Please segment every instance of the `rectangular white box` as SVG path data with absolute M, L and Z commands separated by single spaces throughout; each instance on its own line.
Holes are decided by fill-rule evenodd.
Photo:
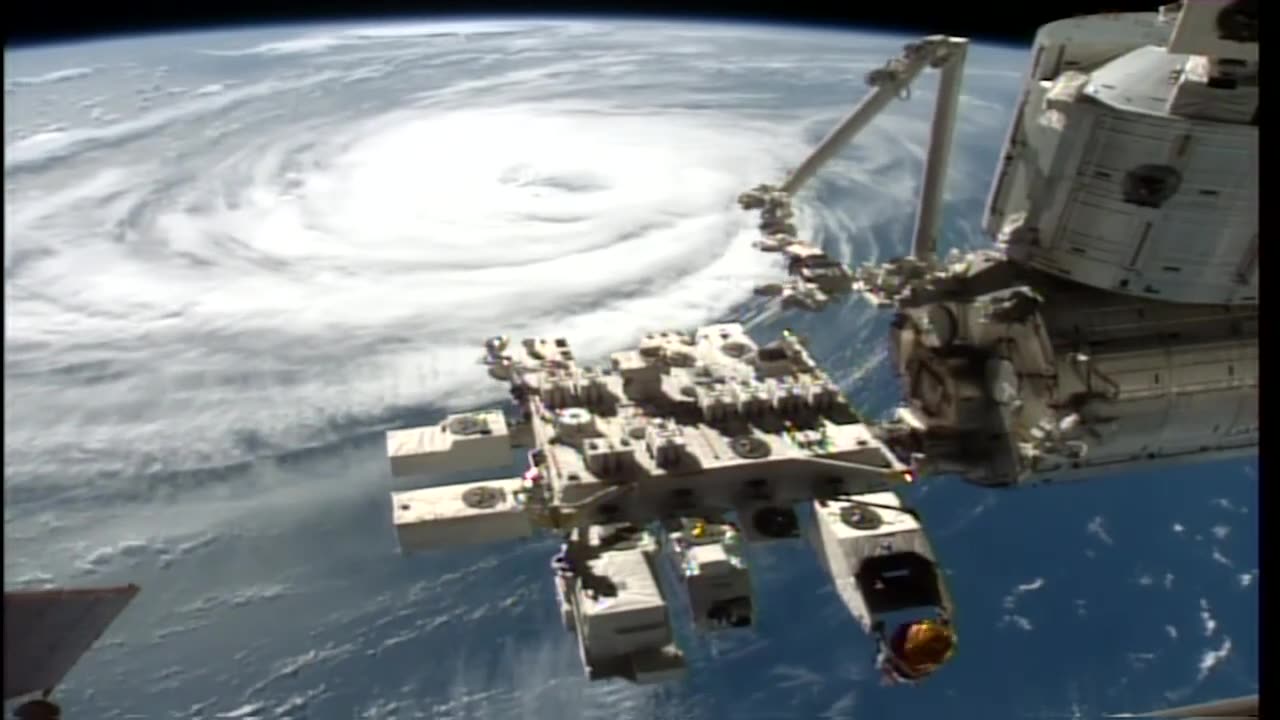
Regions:
M 891 543 L 894 552 L 916 552 L 931 559 L 932 554 L 920 524 L 913 516 L 904 511 L 892 509 L 903 507 L 900 498 L 894 492 L 877 492 L 854 496 L 848 500 L 814 501 L 814 512 L 820 532 L 829 542 L 840 546 L 844 554 L 852 560 L 860 560 L 884 552 L 885 543 Z M 874 504 L 868 509 L 879 519 L 860 528 L 844 521 L 843 515 L 847 509 L 858 505 L 857 499 Z M 857 566 L 850 569 L 856 572 Z
M 814 500 L 813 507 L 817 534 L 814 540 L 820 561 L 828 570 L 838 595 L 865 631 L 870 632 L 873 623 L 881 613 L 891 610 L 876 587 L 864 587 L 862 581 L 873 576 L 864 575 L 863 570 L 892 557 L 904 559 L 917 557 L 920 562 L 905 564 L 920 573 L 922 563 L 931 566 L 927 577 L 919 578 L 935 585 L 921 589 L 912 599 L 922 601 L 926 599 L 949 606 L 949 600 L 933 565 L 935 559 L 923 529 L 917 519 L 901 509 L 901 499 L 893 492 L 878 492 L 855 496 L 849 501 Z M 853 512 L 859 505 L 858 499 L 871 504 L 862 515 Z M 902 607 L 919 606 L 920 602 L 910 602 Z M 894 598 L 898 605 L 904 603 L 904 598 Z
M 687 564 L 680 573 L 684 580 L 695 625 L 704 630 L 713 631 L 733 627 L 743 627 L 752 624 L 754 603 L 749 572 L 744 565 L 734 564 L 721 542 L 689 547 L 684 556 Z M 730 624 L 730 617 L 734 618 L 738 625 Z
M 500 479 L 391 493 L 393 520 L 401 550 L 407 553 L 471 544 L 482 544 L 530 536 L 533 531 L 532 523 L 523 506 L 515 501 L 515 492 L 522 487 L 522 478 Z
M 502 411 L 490 410 L 480 412 L 450 415 L 438 424 L 386 432 L 387 451 L 392 476 L 396 477 L 475 470 L 510 464 L 511 437 Z
M 592 596 L 579 582 L 576 589 L 580 615 L 579 630 L 591 660 L 605 660 L 664 646 L 672 640 L 667 606 L 644 550 L 638 548 L 607 551 L 587 562 L 592 574 L 604 579 L 616 589 L 616 595 L 599 594 Z

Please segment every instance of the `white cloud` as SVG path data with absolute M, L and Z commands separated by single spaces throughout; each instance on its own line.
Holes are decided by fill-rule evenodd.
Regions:
M 1172 625 L 1165 625 L 1164 628 L 1166 632 L 1172 640 L 1176 640 L 1178 637 L 1178 632 L 1176 628 Z
M 540 24 L 530 23 L 519 23 L 456 22 L 452 23 L 436 23 L 408 24 L 357 28 L 336 32 L 304 35 L 281 41 L 232 50 L 203 50 L 205 54 L 225 56 L 315 54 L 346 46 L 424 39 L 429 37 L 452 36 L 463 38 L 469 35 L 481 35 L 495 33 L 507 33 L 536 28 Z
M 1001 627 L 1012 625 L 1024 631 L 1031 631 L 1034 627 L 1030 620 L 1023 616 L 1015 614 L 1008 614 L 1003 617 L 1000 624 Z
M 1099 515 L 1094 517 L 1087 525 L 1087 532 L 1096 537 L 1101 541 L 1109 545 L 1113 544 L 1113 540 L 1105 530 L 1103 517 Z
M 1222 643 L 1218 649 L 1206 651 L 1199 660 L 1197 681 L 1203 681 L 1212 670 L 1229 656 L 1232 646 L 1231 641 L 1229 637 L 1224 637 Z
M 1217 626 L 1216 620 L 1212 616 L 1207 599 L 1201 597 L 1200 602 L 1200 615 L 1204 630 L 1204 635 L 1208 637 L 1212 636 Z
M 792 665 L 783 664 L 770 669 L 771 674 L 779 677 L 778 686 L 784 688 L 794 688 L 798 687 L 813 688 L 821 686 L 824 681 L 820 674 L 808 668 Z
M 1230 526 L 1220 524 L 1215 526 L 1210 530 L 1217 539 L 1221 540 L 1227 537 L 1231 531 Z
M 1249 513 L 1248 508 L 1235 505 L 1225 498 L 1216 498 L 1210 503 L 1213 505 L 1225 510 L 1245 514 Z
M 6 82 L 6 87 L 22 87 L 39 86 L 59 83 L 82 78 L 90 75 L 97 70 L 92 67 L 77 67 L 47 73 L 42 75 L 34 76 L 18 77 Z
M 1140 670 L 1145 669 L 1150 662 L 1156 658 L 1156 654 L 1148 652 L 1130 652 L 1127 656 L 1130 663 L 1134 668 Z
M 1021 584 L 1015 587 L 1015 592 L 1020 593 L 1032 591 L 1039 589 L 1044 585 L 1045 582 L 1043 577 L 1038 577 L 1027 583 Z
M 849 691 L 830 706 L 819 717 L 823 720 L 843 720 L 855 717 L 851 714 L 856 703 L 857 696 L 855 691 Z
M 1005 596 L 1002 603 L 1004 608 L 1012 610 L 1015 606 L 1020 595 L 1040 589 L 1044 586 L 1045 582 L 1043 577 L 1038 577 L 1030 581 L 1017 585 L 1012 590 L 1009 594 Z

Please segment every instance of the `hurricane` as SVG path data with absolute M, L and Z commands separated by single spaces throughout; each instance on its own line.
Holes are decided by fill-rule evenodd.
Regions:
M 139 582 L 144 592 L 121 622 L 125 638 L 106 642 L 61 694 L 78 704 L 151 717 L 711 717 L 723 706 L 702 690 L 734 683 L 724 675 L 683 691 L 587 685 L 550 599 L 545 542 L 406 559 L 395 554 L 381 433 L 504 397 L 477 362 L 489 335 L 566 337 L 581 357 L 598 360 L 650 331 L 736 320 L 761 333 L 792 325 L 808 333 L 841 385 L 859 402 L 883 407 L 895 394 L 883 353 L 885 320 L 859 300 L 839 303 L 820 320 L 789 315 L 753 296 L 752 287 L 784 276 L 778 259 L 751 247 L 759 234 L 736 194 L 785 176 L 866 90 L 864 75 L 899 53 L 904 37 L 754 27 L 574 19 L 276 28 L 109 41 L 55 49 L 5 51 L 5 585 Z M 870 262 L 905 252 L 927 143 L 933 80 L 922 79 L 796 198 L 798 232 L 846 263 Z M 981 206 L 1023 69 L 1016 49 L 979 47 L 971 53 L 949 175 L 943 247 L 981 246 Z M 839 718 L 851 712 L 867 665 L 862 649 L 838 650 L 817 669 L 798 662 L 779 622 L 740 642 L 695 644 L 690 656 Z M 802 603 L 832 623 L 848 623 L 815 580 Z M 786 554 L 759 557 L 759 585 L 788 582 Z M 982 499 L 945 516 L 956 534 L 996 501 Z M 735 717 L 790 717 L 765 712 L 745 693 Z M 781 618 L 799 607 L 782 597 L 771 603 Z
M 741 190 L 785 175 L 832 120 L 785 99 L 785 84 L 770 92 L 726 92 L 750 76 L 833 73 L 833 83 L 875 65 L 832 44 L 828 57 L 743 57 L 733 32 L 653 30 L 603 34 L 588 24 L 535 25 L 477 25 L 445 33 L 431 25 L 318 32 L 291 40 L 227 48 L 193 36 L 194 67 L 210 75 L 181 83 L 171 66 L 127 62 L 8 79 L 11 116 L 26 119 L 21 102 L 29 88 L 82 82 L 100 91 L 112 81 L 136 87 L 128 113 L 115 93 L 79 102 L 94 124 L 77 128 L 6 123 L 6 374 L 13 379 L 6 401 L 7 460 L 13 490 L 57 502 L 109 503 L 128 477 L 214 468 L 349 439 L 416 407 L 456 408 L 501 396 L 475 370 L 483 339 L 492 334 L 569 337 L 580 354 L 597 358 L 648 331 L 731 318 L 751 320 L 750 289 L 780 274 L 777 260 L 751 248 L 758 231 L 734 200 Z M 799 228 L 849 258 L 875 259 L 881 246 L 858 230 L 907 214 L 927 116 L 918 107 L 866 144 L 827 190 L 862 189 L 856 206 L 802 200 Z M 688 57 L 698 72 L 674 87 L 651 66 Z M 69 374 L 93 389 L 60 381 Z

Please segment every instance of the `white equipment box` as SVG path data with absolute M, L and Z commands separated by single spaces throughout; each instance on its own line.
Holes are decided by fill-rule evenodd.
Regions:
M 949 597 L 936 564 L 936 559 L 922 527 L 916 517 L 901 508 L 901 501 L 894 492 L 880 492 L 856 496 L 852 500 L 814 501 L 814 511 L 817 528 L 816 548 L 833 581 L 838 594 L 855 618 L 869 634 L 878 616 L 910 608 L 935 607 L 950 613 Z
M 683 529 L 668 534 L 670 553 L 677 575 L 685 585 L 695 625 L 706 632 L 753 625 L 754 604 L 749 571 L 742 553 L 743 540 L 736 530 L 727 525 L 685 521 Z
M 386 432 L 387 453 L 393 478 L 434 473 L 445 473 L 488 468 L 509 464 L 512 444 L 509 429 L 502 411 L 492 410 L 465 414 L 450 415 L 439 424 Z
M 588 650 L 589 660 L 606 660 L 664 646 L 673 641 L 667 605 L 645 551 L 638 548 L 605 551 L 587 563 L 591 573 L 609 587 L 609 592 L 595 592 L 580 583 L 576 589 L 579 612 L 579 632 Z
M 533 532 L 531 521 L 517 495 L 523 483 L 522 478 L 506 478 L 392 493 L 393 520 L 402 552 L 408 553 L 461 545 L 489 543 L 530 536 Z

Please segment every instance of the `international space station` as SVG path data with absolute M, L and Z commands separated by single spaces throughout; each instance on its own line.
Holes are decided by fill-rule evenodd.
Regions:
M 870 93 L 779 185 L 760 185 L 739 197 L 743 210 L 759 213 L 759 249 L 785 257 L 787 280 L 756 289 L 792 309 L 816 311 L 847 295 L 861 295 L 893 315 L 889 343 L 904 398 L 885 422 L 859 415 L 795 333 L 760 344 L 734 323 L 650 333 L 597 368 L 579 362 L 566 338 L 488 339 L 482 357 L 491 377 L 509 386 L 512 407 L 451 415 L 437 424 L 387 432 L 391 475 L 417 483 L 510 464 L 514 447 L 528 449 L 521 474 L 392 492 L 392 519 L 402 552 L 419 552 L 554 533 L 563 544 L 548 568 L 565 628 L 574 635 L 587 677 L 657 683 L 682 673 L 686 663 L 671 626 L 671 603 L 682 597 L 702 633 L 730 632 L 756 624 L 757 612 L 746 547 L 800 536 L 799 506 L 809 504 L 815 523 L 809 538 L 855 622 L 878 642 L 880 670 L 888 683 L 915 685 L 945 665 L 958 645 L 951 595 L 921 517 L 896 491 L 946 474 L 988 487 L 1018 487 L 1104 476 L 1132 469 L 1255 454 L 1258 446 L 1258 51 L 1256 2 L 1189 0 L 1151 12 L 1091 15 L 1048 23 L 1036 35 L 1030 69 L 993 178 L 984 223 L 992 248 L 938 257 L 937 248 L 949 156 L 968 41 L 950 36 L 926 36 L 866 76 Z M 940 75 L 910 255 L 881 264 L 847 268 L 798 235 L 791 201 L 833 156 L 929 68 Z M 138 590 L 129 588 L 5 595 L 5 700 L 42 691 L 20 717 L 58 717 L 48 693 Z M 1123 717 L 1259 717 L 1254 696 Z
M 846 295 L 861 295 L 893 315 L 889 343 L 904 398 L 886 422 L 859 415 L 793 332 L 761 344 L 733 322 L 648 334 L 598 367 L 579 362 L 566 338 L 488 339 L 483 352 L 489 375 L 510 387 L 511 408 L 452 414 L 437 424 L 390 431 L 386 442 L 392 476 L 422 481 L 511 464 L 512 448 L 527 448 L 527 467 L 518 475 L 392 492 L 392 516 L 401 551 L 418 552 L 553 533 L 563 541 L 550 570 L 564 626 L 573 634 L 588 678 L 659 682 L 681 673 L 686 663 L 671 626 L 671 603 L 681 597 L 703 633 L 753 626 L 758 614 L 745 547 L 801 535 L 797 507 L 811 505 L 815 528 L 809 538 L 854 620 L 878 642 L 880 669 L 888 683 L 914 685 L 944 665 L 958 644 L 951 595 L 922 521 L 896 491 L 947 474 L 987 487 L 1020 487 L 1256 453 L 1258 444 L 1258 49 L 1256 3 L 1192 0 L 1150 12 L 1082 16 L 1047 24 L 1036 34 L 1032 62 L 992 183 L 984 223 L 992 248 L 937 256 L 946 175 L 967 48 L 962 37 L 926 36 L 865 77 L 871 92 L 779 185 L 760 185 L 738 197 L 744 211 L 759 212 L 760 250 L 785 257 L 788 280 L 756 289 L 791 308 L 816 311 Z M 791 201 L 830 159 L 929 68 L 940 74 L 910 254 L 881 264 L 847 268 L 798 235 Z

